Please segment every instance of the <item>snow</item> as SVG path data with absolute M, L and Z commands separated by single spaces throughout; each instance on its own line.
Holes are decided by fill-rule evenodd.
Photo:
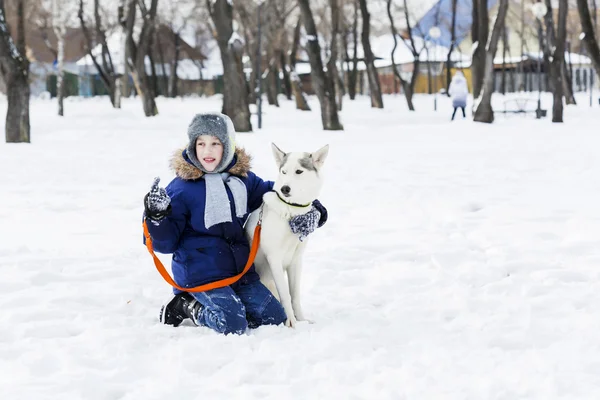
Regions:
M 243 45 L 244 43 L 244 41 L 237 31 L 233 31 L 228 41 L 228 46 L 232 46 L 238 42 Z
M 375 68 L 384 68 L 392 66 L 391 53 L 394 47 L 393 35 L 384 35 L 377 37 L 371 37 L 371 44 L 374 55 L 377 57 L 374 61 Z M 415 36 L 413 38 L 417 52 L 420 52 L 419 56 L 420 62 L 447 62 L 448 48 L 423 39 L 419 37 Z M 410 40 L 405 41 L 398 37 L 396 50 L 394 52 L 395 65 L 412 64 L 415 60 L 410 48 Z M 468 67 L 471 61 L 469 57 L 459 52 L 455 49 L 452 54 L 451 58 L 457 67 Z M 296 71 L 300 74 L 309 74 L 312 68 L 308 62 L 300 62 L 296 64 Z M 357 70 L 366 70 L 366 65 L 361 59 L 357 66 Z M 362 46 L 357 47 L 357 57 L 360 58 L 364 57 Z M 353 63 L 342 62 L 340 66 L 345 69 L 352 68 L 347 66 Z
M 569 59 L 573 65 L 587 65 L 592 63 L 590 58 L 582 54 L 565 52 L 564 54 L 564 58 L 568 63 Z M 524 60 L 529 59 L 534 60 L 543 59 L 543 52 L 525 52 L 522 58 Z M 507 63 L 517 63 L 521 61 L 521 57 L 507 57 Z M 494 60 L 494 64 L 502 64 L 502 56 L 497 54 Z
M 329 223 L 312 234 L 305 257 L 302 293 L 305 312 L 316 324 L 300 324 L 298 328 L 263 327 L 242 336 L 224 336 L 188 324 L 175 329 L 157 323 L 158 309 L 169 293 L 141 242 L 142 200 L 156 175 L 169 182 L 168 160 L 173 150 L 186 144 L 186 127 L 196 111 L 221 110 L 221 98 L 158 99 L 159 116 L 145 119 L 138 99 L 123 99 L 123 110 L 113 110 L 106 98 L 65 99 L 65 118 L 56 117 L 56 101 L 31 101 L 32 144 L 0 144 L 0 266 L 0 385 L 3 399 L 162 399 L 174 397 L 196 399 L 313 399 L 335 397 L 342 399 L 600 399 L 600 208 L 598 107 L 588 108 L 585 93 L 576 107 L 566 107 L 564 125 L 522 116 L 498 116 L 492 126 L 460 119 L 450 124 L 451 100 L 438 95 L 438 112 L 433 112 L 433 97 L 415 96 L 416 113 L 408 113 L 403 96 L 385 96 L 385 110 L 371 109 L 368 97 L 345 102 L 341 116 L 345 132 L 323 132 L 319 112 L 296 112 L 293 102 L 281 101 L 281 109 L 265 106 L 264 130 L 238 135 L 237 142 L 254 156 L 254 171 L 263 178 L 273 179 L 277 171 L 269 148 L 272 141 L 285 151 L 314 151 L 329 142 L 330 150 L 324 172 L 326 180 L 320 201 L 329 209 Z M 543 108 L 551 108 L 551 95 L 544 95 Z M 308 98 L 312 109 L 319 110 L 315 97 Z M 6 112 L 6 100 L 0 100 L 0 110 Z M 504 102 L 502 96 L 493 96 L 496 104 Z

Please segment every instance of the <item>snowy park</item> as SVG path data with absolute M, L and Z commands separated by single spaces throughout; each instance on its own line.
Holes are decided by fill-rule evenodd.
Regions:
M 156 99 L 161 114 L 144 119 L 138 99 L 124 99 L 121 110 L 113 109 L 106 97 L 64 99 L 67 118 L 57 117 L 55 100 L 31 99 L 31 144 L 0 144 L 0 309 L 0 398 L 5 399 L 269 399 L 442 399 L 447 400 L 600 399 L 600 149 L 598 105 L 590 109 L 582 95 L 578 107 L 566 107 L 564 125 L 526 115 L 497 115 L 494 124 L 482 124 L 460 117 L 450 123 L 451 99 L 438 96 L 438 111 L 433 111 L 433 96 L 415 95 L 416 112 L 409 112 L 403 96 L 384 96 L 386 109 L 370 109 L 368 96 L 345 102 L 340 115 L 344 131 L 323 131 L 316 96 L 308 98 L 313 112 L 297 111 L 292 102 L 282 102 L 280 109 L 266 107 L 261 130 L 256 129 L 256 115 L 251 116 L 255 132 L 237 134 L 237 144 L 253 155 L 253 172 L 272 181 L 278 172 L 269 146 L 273 142 L 286 151 L 313 151 L 330 144 L 321 201 L 329 211 L 329 222 L 312 236 L 306 252 L 302 286 L 304 310 L 314 324 L 300 323 L 296 329 L 267 325 L 240 335 L 221 335 L 187 321 L 178 329 L 158 323 L 158 311 L 171 290 L 157 272 L 142 242 L 142 201 L 156 175 L 166 182 L 174 177 L 168 162 L 173 152 L 186 146 L 186 128 L 195 113 L 221 111 L 221 98 Z M 546 109 L 552 104 L 549 92 L 541 100 Z M 6 99 L 0 100 L 0 114 L 6 111 Z M 504 97 L 495 94 L 493 101 L 501 105 Z

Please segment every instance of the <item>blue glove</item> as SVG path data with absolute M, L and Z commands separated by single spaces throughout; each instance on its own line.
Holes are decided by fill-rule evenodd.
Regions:
M 145 196 L 144 200 L 145 214 L 148 219 L 157 222 L 169 215 L 171 211 L 171 206 L 170 204 L 171 200 L 165 189 L 158 186 L 161 178 L 156 177 L 151 188 L 149 193 Z
M 328 213 L 326 208 L 321 204 L 319 200 L 314 200 L 312 204 L 319 212 L 321 216 L 319 220 L 318 225 L 319 228 L 323 226 L 326 222 L 328 217 Z

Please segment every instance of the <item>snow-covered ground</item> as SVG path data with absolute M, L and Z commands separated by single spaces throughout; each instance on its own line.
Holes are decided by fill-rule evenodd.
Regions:
M 171 290 L 159 277 L 141 241 L 142 199 L 157 174 L 167 183 L 172 176 L 167 163 L 173 150 L 186 144 L 186 128 L 194 113 L 220 110 L 220 99 L 159 100 L 160 116 L 144 119 L 139 101 L 129 98 L 121 111 L 113 110 L 107 99 L 70 100 L 65 103 L 66 118 L 56 117 L 54 101 L 32 101 L 32 144 L 0 145 L 0 399 L 114 400 L 153 399 L 477 399 L 599 399 L 600 387 L 600 107 L 590 109 L 584 95 L 579 106 L 566 109 L 564 125 L 522 116 L 499 116 L 493 125 L 475 124 L 469 119 L 449 123 L 450 101 L 440 97 L 439 111 L 434 113 L 432 97 L 417 97 L 417 113 L 407 113 L 403 97 L 387 96 L 384 110 L 370 110 L 368 98 L 345 102 L 342 116 L 345 132 L 322 132 L 317 103 L 312 99 L 313 113 L 294 111 L 293 103 L 282 100 L 281 111 L 267 106 L 263 130 L 239 135 L 237 141 L 254 155 L 254 171 L 265 179 L 276 177 L 269 142 L 274 141 L 284 150 L 312 151 L 329 142 L 331 149 L 326 165 L 326 182 L 321 199 L 330 212 L 329 222 L 312 237 L 306 257 L 303 281 L 304 310 L 317 323 L 296 328 L 264 327 L 242 336 L 224 336 L 187 324 L 176 329 L 157 323 L 158 309 Z M 6 102 L 1 101 L 0 116 L 5 114 Z

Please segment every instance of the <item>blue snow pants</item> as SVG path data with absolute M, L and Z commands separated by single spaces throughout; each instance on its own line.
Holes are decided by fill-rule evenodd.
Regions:
M 225 334 L 233 333 L 238 334 L 243 334 L 247 328 L 255 328 L 262 325 L 278 325 L 286 322 L 286 314 L 281 304 L 259 280 L 245 284 L 243 281 L 227 287 L 210 290 L 206 292 L 190 293 L 202 306 L 197 317 L 197 322 L 201 325 L 208 327 L 220 333 Z

